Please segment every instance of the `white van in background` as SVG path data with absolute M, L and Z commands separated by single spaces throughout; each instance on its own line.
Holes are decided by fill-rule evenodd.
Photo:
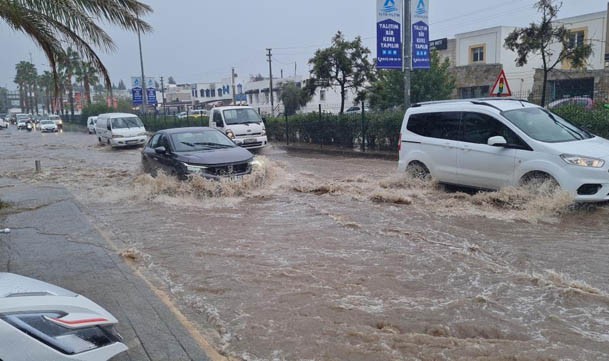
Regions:
M 136 115 L 125 113 L 107 113 L 99 115 L 96 122 L 95 131 L 98 138 L 98 142 L 102 144 L 107 144 L 113 147 L 140 146 L 144 145 L 147 139 L 147 134 L 143 123 Z
M 244 148 L 253 149 L 265 147 L 268 143 L 265 126 L 262 119 L 254 108 L 243 106 L 227 106 L 223 107 L 216 107 L 210 110 L 210 115 L 209 126 L 218 129 L 224 133 L 238 145 Z

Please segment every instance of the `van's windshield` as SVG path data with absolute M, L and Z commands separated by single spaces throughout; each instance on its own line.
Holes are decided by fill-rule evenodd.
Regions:
M 595 136 L 580 128 L 555 114 L 548 111 L 542 108 L 523 108 L 503 112 L 502 115 L 530 137 L 538 141 L 551 143 L 566 142 L 592 138 Z
M 144 126 L 141 120 L 137 117 L 126 117 L 122 118 L 113 118 L 112 121 L 112 129 L 131 128 L 139 128 L 144 127 Z
M 258 114 L 254 109 L 248 108 L 243 108 L 241 109 L 231 109 L 223 111 L 225 121 L 227 125 L 238 124 L 259 123 L 263 121 Z

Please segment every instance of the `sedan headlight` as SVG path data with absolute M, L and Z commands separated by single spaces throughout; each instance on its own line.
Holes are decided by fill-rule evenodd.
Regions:
M 4 315 L 1 318 L 9 324 L 30 336 L 65 354 L 72 355 L 100 348 L 121 341 L 121 337 L 116 332 L 112 326 L 102 326 L 98 325 L 75 328 L 65 327 L 60 324 L 61 319 L 65 314 L 54 312 L 46 312 L 44 313 L 31 313 Z M 82 323 L 87 324 L 83 321 L 100 321 L 98 320 L 83 320 Z
M 227 130 L 226 131 L 226 136 L 230 138 L 231 139 L 235 139 L 235 135 L 233 131 L 229 129 Z
M 188 173 L 196 173 L 194 174 L 200 173 L 204 173 L 207 168 L 206 166 L 196 165 L 192 165 L 187 163 L 183 163 L 183 164 L 186 169 Z
M 561 157 L 566 163 L 573 165 L 585 167 L 598 168 L 602 168 L 606 162 L 604 160 L 576 155 L 562 154 Z
M 142 132 L 142 133 L 137 134 L 137 136 L 147 136 L 147 133 L 146 132 Z
M 259 169 L 264 166 L 264 162 L 258 159 L 252 159 L 249 163 L 250 167 L 251 167 L 254 169 Z

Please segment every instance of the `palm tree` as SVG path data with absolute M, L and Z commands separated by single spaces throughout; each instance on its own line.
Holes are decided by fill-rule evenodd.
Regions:
M 79 54 L 70 47 L 68 47 L 65 51 L 60 54 L 58 58 L 58 70 L 61 80 L 61 81 L 68 93 L 68 99 L 70 106 L 70 111 L 71 117 L 74 117 L 74 94 L 73 79 L 74 75 L 78 68 L 80 63 L 80 59 Z
M 38 81 L 45 99 L 45 108 L 47 113 L 55 113 L 54 90 L 54 81 L 53 74 L 48 71 L 44 71 L 39 77 Z
M 38 112 L 37 111 L 37 72 L 35 65 L 26 61 L 22 61 L 16 65 L 16 75 L 14 81 L 19 86 L 20 96 L 20 107 L 28 113 Z
M 62 54 L 66 43 L 72 45 L 81 56 L 100 72 L 108 89 L 112 86 L 109 74 L 94 48 L 110 51 L 115 49 L 115 45 L 108 33 L 104 31 L 100 25 L 104 23 L 117 25 L 125 30 L 147 32 L 151 31 L 151 26 L 139 17 L 153 11 L 151 7 L 137 0 L 64 0 L 60 1 L 38 0 L 0 0 L 0 19 L 6 23 L 11 29 L 27 34 L 44 52 L 48 60 L 57 85 L 57 62 L 58 55 Z
M 91 86 L 95 86 L 99 81 L 98 73 L 96 69 L 92 66 L 90 62 L 81 62 L 77 68 L 75 73 L 77 82 L 81 83 L 83 87 L 84 91 L 84 96 L 88 105 L 91 105 Z

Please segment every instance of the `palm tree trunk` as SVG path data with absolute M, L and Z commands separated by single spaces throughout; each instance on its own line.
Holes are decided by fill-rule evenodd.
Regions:
M 84 91 L 87 104 L 89 107 L 91 104 L 91 97 L 90 84 L 88 76 L 85 74 L 83 82 L 84 84 Z

